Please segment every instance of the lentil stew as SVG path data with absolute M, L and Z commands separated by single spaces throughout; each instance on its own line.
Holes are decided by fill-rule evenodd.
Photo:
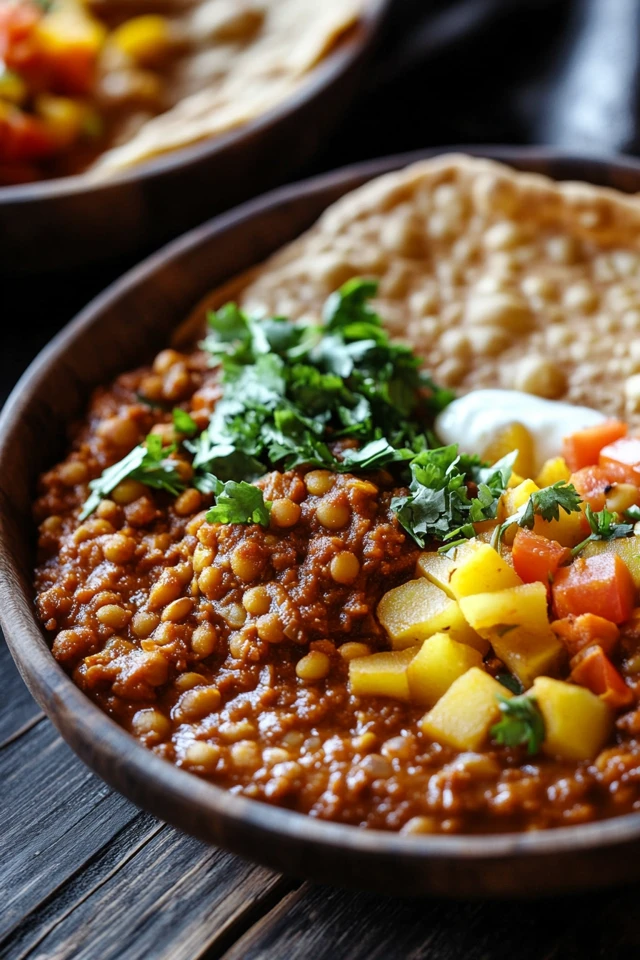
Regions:
M 44 477 L 35 510 L 40 527 L 41 560 L 37 574 L 38 611 L 59 660 L 88 695 L 155 753 L 235 792 L 327 819 L 403 832 L 476 832 L 540 828 L 579 823 L 637 809 L 637 582 L 634 518 L 640 501 L 634 454 L 625 423 L 602 417 L 603 424 L 573 431 L 555 457 L 536 469 L 504 430 L 494 440 L 491 469 L 470 457 L 457 463 L 465 498 L 447 488 L 447 510 L 425 518 L 415 504 L 437 485 L 420 472 L 432 467 L 439 420 L 453 400 L 429 381 L 417 380 L 404 433 L 385 408 L 385 433 L 376 437 L 350 434 L 333 399 L 331 430 L 301 463 L 288 463 L 289 447 L 250 450 L 264 469 L 258 480 L 236 461 L 230 478 L 202 469 L 223 459 L 219 448 L 204 461 L 200 442 L 229 396 L 220 367 L 201 350 L 161 352 L 150 367 L 128 373 L 95 394 L 85 422 L 75 428 L 70 455 Z M 477 693 L 469 687 L 454 709 L 437 709 L 477 675 L 492 684 L 489 710 L 476 704 L 482 736 L 468 741 L 448 724 Z M 567 687 L 584 698 L 573 712 L 592 733 L 590 743 L 554 726 Z M 544 638 L 542 667 L 505 640 L 504 625 Z M 247 347 L 247 338 L 220 336 L 229 312 L 217 312 L 215 361 Z M 105 474 L 139 449 L 120 479 Z M 516 598 L 519 621 L 510 623 L 506 604 Z M 269 414 L 260 424 L 272 430 L 283 425 Z M 330 353 L 365 340 L 343 338 Z M 309 304 L 297 317 L 318 323 Z M 358 397 L 363 386 L 338 376 Z M 477 598 L 494 596 L 486 610 Z M 296 381 L 281 395 L 288 403 Z

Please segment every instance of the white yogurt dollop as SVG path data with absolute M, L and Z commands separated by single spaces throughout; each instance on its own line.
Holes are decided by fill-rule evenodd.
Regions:
M 534 463 L 536 472 L 540 470 L 546 459 L 560 455 L 563 438 L 581 429 L 599 424 L 607 419 L 603 414 L 593 409 L 562 402 L 547 400 L 524 392 L 496 389 L 484 389 L 471 392 L 455 400 L 437 416 L 435 423 L 436 433 L 444 444 L 457 443 L 463 452 L 481 455 L 511 424 L 520 423 L 531 433 L 534 445 Z

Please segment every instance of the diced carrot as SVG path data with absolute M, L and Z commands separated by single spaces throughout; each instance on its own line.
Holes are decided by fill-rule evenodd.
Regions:
M 606 552 L 586 559 L 578 558 L 570 566 L 559 569 L 552 587 L 554 608 L 558 618 L 591 613 L 618 624 L 626 620 L 631 616 L 634 606 L 635 588 L 628 568 L 618 554 Z
M 570 470 L 574 472 L 584 467 L 597 464 L 599 455 L 602 448 L 622 437 L 626 436 L 628 426 L 622 421 L 611 419 L 597 425 L 589 427 L 563 438 L 562 454 Z
M 606 469 L 597 465 L 593 465 L 582 468 L 571 475 L 569 482 L 573 484 L 580 497 L 596 512 L 605 508 L 606 495 L 614 481 Z
M 600 453 L 599 464 L 610 476 L 614 481 L 632 483 L 636 485 L 640 484 L 640 437 L 622 437 L 603 448 Z
M 577 616 L 571 615 L 551 623 L 552 629 L 566 646 L 571 658 L 587 647 L 596 644 L 602 647 L 606 654 L 610 655 L 619 638 L 619 630 L 616 624 L 609 620 L 591 613 L 587 613 Z
M 540 580 L 547 586 L 555 575 L 560 565 L 568 560 L 570 556 L 570 550 L 564 547 L 556 541 L 540 535 L 526 529 L 518 529 L 513 543 L 512 556 L 514 568 L 525 584 Z
M 600 646 L 595 645 L 589 648 L 574 668 L 570 676 L 570 680 L 588 689 L 597 695 L 605 702 L 614 709 L 620 709 L 630 704 L 633 700 L 633 694 L 618 671 Z

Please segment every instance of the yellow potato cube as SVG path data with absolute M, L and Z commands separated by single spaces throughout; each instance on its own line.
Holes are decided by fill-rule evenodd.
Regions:
M 482 663 L 482 655 L 470 646 L 451 639 L 450 635 L 443 633 L 437 633 L 424 641 L 420 649 L 409 664 L 407 672 L 411 702 L 431 708 L 449 688 L 456 679 L 473 667 L 480 667 Z
M 81 135 L 86 112 L 85 104 L 71 98 L 56 96 L 48 94 L 41 94 L 36 98 L 35 105 L 36 114 L 45 122 L 48 130 L 62 147 L 70 146 Z
M 627 538 L 620 538 L 608 541 L 590 541 L 580 555 L 586 558 L 607 552 L 613 552 L 618 554 L 628 568 L 636 588 L 640 590 L 640 536 L 635 535 Z
M 407 669 L 419 649 L 418 645 L 399 651 L 381 652 L 353 659 L 349 663 L 349 691 L 356 696 L 384 696 L 408 702 L 410 697 Z
M 517 512 L 529 499 L 532 493 L 536 492 L 540 489 L 536 483 L 530 479 L 526 479 L 517 486 L 509 489 L 502 495 L 499 506 L 498 513 L 498 519 L 502 522 Z
M 490 463 L 494 463 L 517 449 L 518 453 L 514 466 L 514 471 L 524 477 L 530 477 L 533 471 L 534 451 L 534 443 L 531 434 L 522 423 L 515 422 L 506 426 L 482 453 L 482 459 Z
M 470 628 L 460 610 L 459 604 L 438 587 L 424 577 L 408 582 L 387 592 L 382 598 L 377 609 L 378 619 L 391 638 L 391 644 L 394 649 L 402 649 L 423 640 L 437 632 L 448 632 L 452 638 L 476 647 L 484 654 L 488 649 L 488 643 L 480 637 Z
M 103 44 L 107 31 L 102 23 L 90 15 L 84 5 L 76 0 L 64 0 L 64 2 L 56 3 L 36 25 L 35 32 L 39 41 L 48 53 L 56 55 L 82 51 L 91 56 L 96 56 Z
M 144 66 L 153 66 L 165 56 L 173 44 L 169 23 L 164 16 L 156 14 L 145 14 L 133 18 L 124 22 L 113 31 L 111 39 L 124 53 L 138 64 Z
M 532 689 L 545 723 L 545 738 L 542 750 L 551 756 L 574 761 L 593 759 L 606 743 L 613 729 L 613 716 L 610 709 L 600 698 L 583 687 L 546 677 L 537 677 Z
M 480 594 L 462 599 L 460 605 L 465 617 L 476 632 L 490 642 L 496 654 L 527 689 L 538 675 L 545 673 L 556 673 L 565 658 L 565 647 L 550 628 L 547 610 L 547 595 L 545 585 L 536 582 L 496 592 Z
M 556 675 L 566 659 L 566 649 L 550 628 L 543 632 L 533 632 L 523 627 L 514 627 L 502 636 L 495 635 L 492 640 L 493 650 L 527 690 L 537 676 L 544 675 Z
M 457 600 L 478 593 L 491 592 L 523 584 L 521 580 L 512 568 L 490 545 L 476 541 L 473 548 L 466 551 L 450 578 L 450 589 Z
M 559 481 L 569 481 L 571 473 L 563 457 L 559 456 L 545 461 L 536 479 L 536 483 L 539 488 L 550 486 Z
M 418 559 L 416 567 L 416 575 L 424 577 L 447 594 L 451 599 L 455 599 L 450 587 L 449 581 L 456 565 L 452 557 L 448 555 L 435 552 L 429 552 L 427 553 L 422 553 Z
M 509 698 L 513 695 L 496 680 L 479 667 L 473 667 L 455 681 L 420 722 L 420 728 L 424 734 L 437 742 L 450 746 L 458 750 L 477 751 L 488 738 L 491 727 L 500 719 L 500 711 L 497 696 Z

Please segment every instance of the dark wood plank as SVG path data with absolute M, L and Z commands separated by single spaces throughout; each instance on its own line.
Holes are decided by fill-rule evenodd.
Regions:
M 26 688 L 11 657 L 3 636 L 0 629 L 0 749 L 20 731 L 26 728 L 38 719 L 44 716 Z
M 242 930 L 262 907 L 267 910 L 291 885 L 274 874 L 205 845 L 170 828 L 134 821 L 125 828 L 81 876 L 72 880 L 53 902 L 27 916 L 15 933 L 5 953 L 6 960 L 96 960 L 115 960 L 126 955 L 127 960 L 191 960 L 218 955 L 218 945 L 227 945 L 239 926 Z
M 565 899 L 509 903 L 499 902 L 458 903 L 433 900 L 396 900 L 306 884 L 290 894 L 234 944 L 224 956 L 224 960 L 271 960 L 282 957 L 291 960 L 393 960 L 514 960 L 584 960 L 588 958 L 637 956 L 640 945 L 640 907 L 637 888 Z
M 131 803 L 113 792 L 83 765 L 63 742 L 49 722 L 45 720 L 0 752 L 0 778 L 2 783 L 3 821 L 0 837 L 0 888 L 3 892 L 3 902 L 0 914 L 0 938 L 6 935 L 30 911 L 45 900 L 79 870 L 138 814 Z

